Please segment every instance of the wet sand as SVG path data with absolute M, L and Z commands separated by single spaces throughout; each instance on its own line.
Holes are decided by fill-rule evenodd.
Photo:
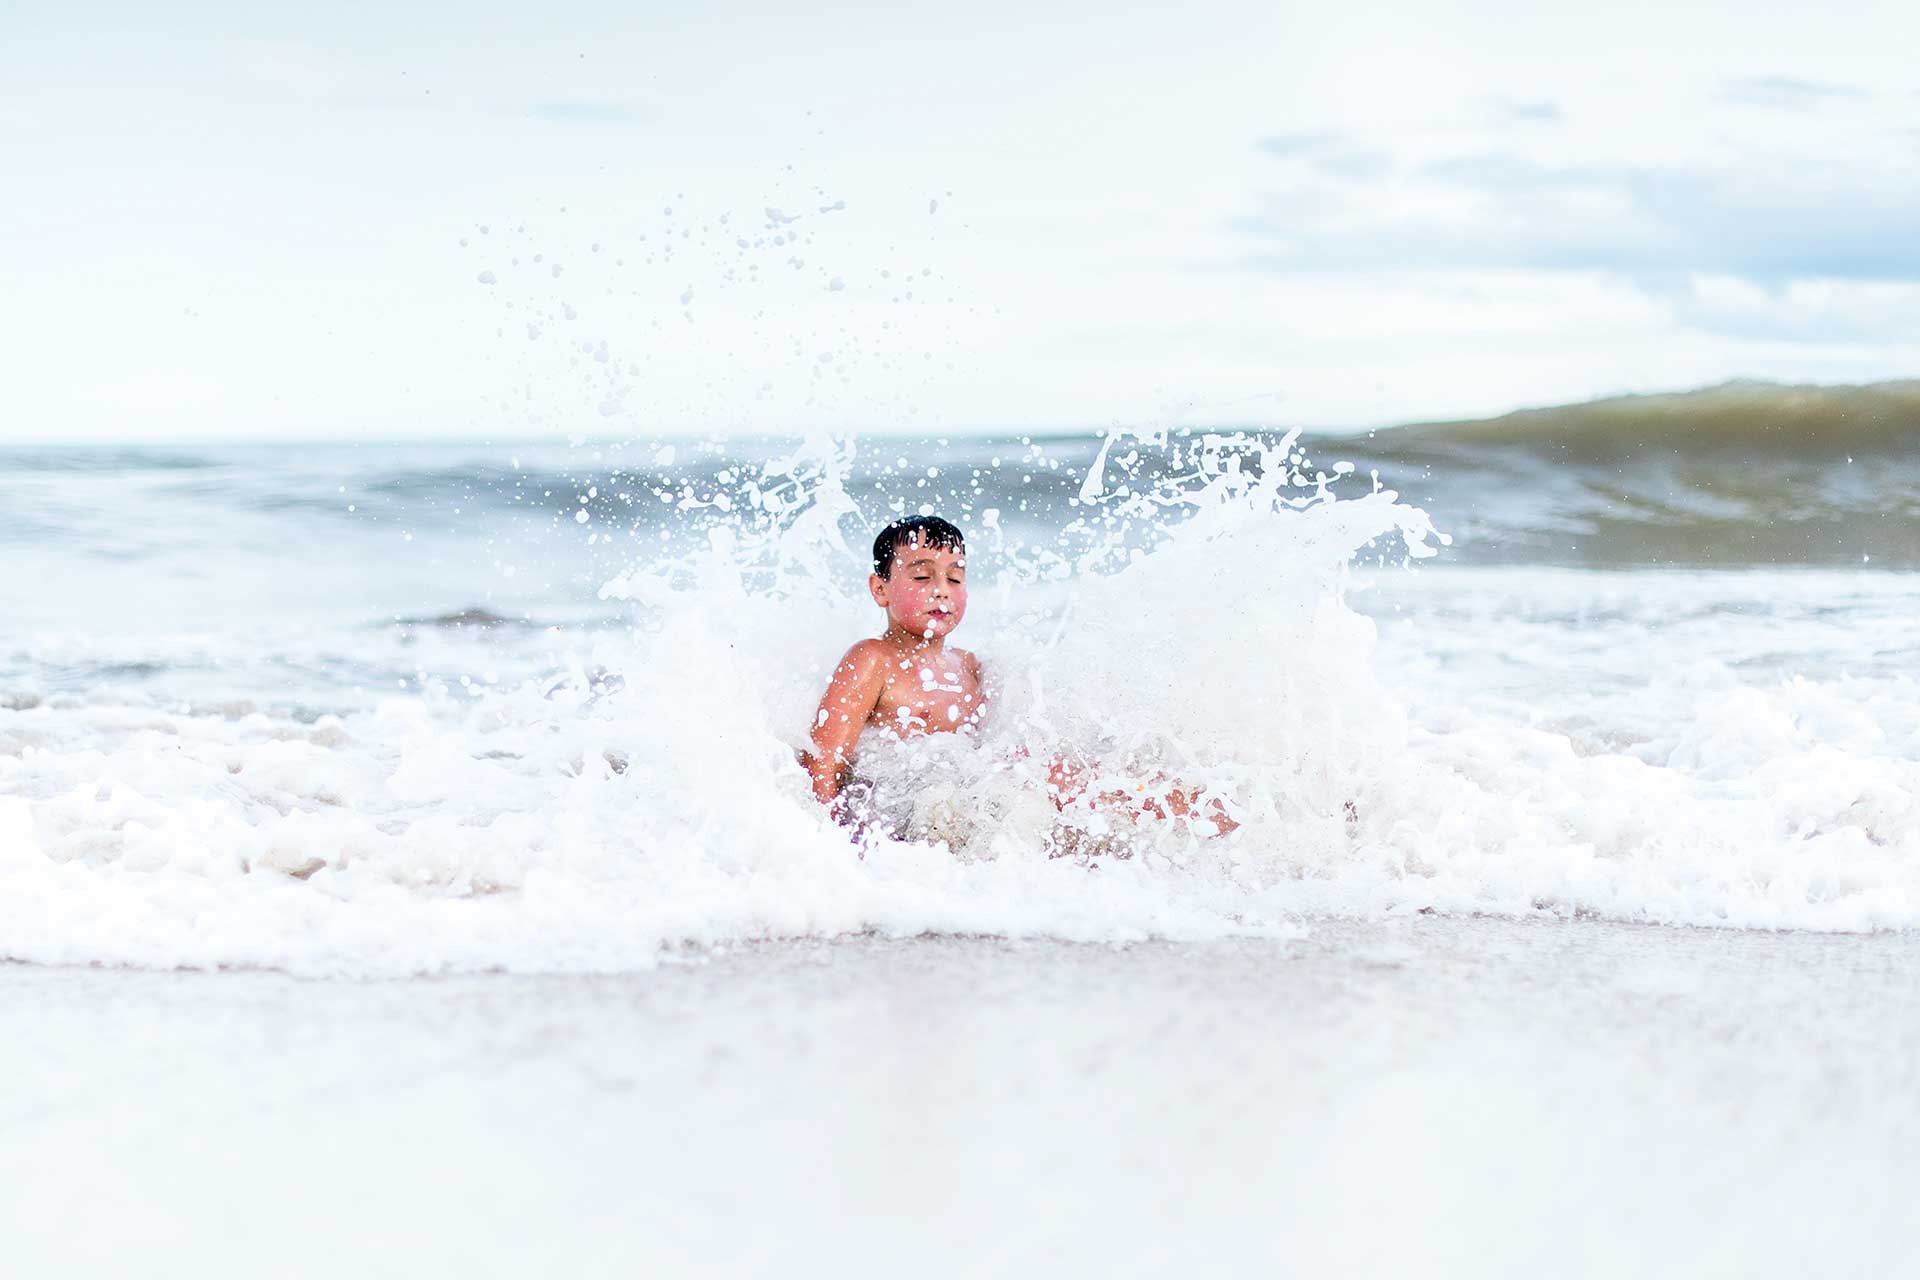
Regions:
M 15 1275 L 989 1275 L 1767 1275 L 1900 1272 L 1919 1237 L 1920 937 L 1824 936 L 1422 917 L 1375 924 L 1313 922 L 1304 941 L 1091 946 L 958 938 L 761 944 L 684 958 L 647 973 L 593 978 L 470 977 L 383 982 L 305 981 L 273 973 L 175 973 L 0 967 L 0 1244 Z

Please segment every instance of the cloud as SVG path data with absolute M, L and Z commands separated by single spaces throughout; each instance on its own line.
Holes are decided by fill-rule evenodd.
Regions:
M 1894 342 L 1920 343 L 1920 284 L 1819 280 L 1797 281 L 1777 289 L 1762 288 L 1744 280 L 1703 275 L 1689 281 L 1686 290 L 1671 301 L 1673 316 L 1688 327 L 1732 338 L 1795 342 L 1852 343 L 1873 346 Z
M 1248 261 L 1267 270 L 1303 272 L 1429 268 L 1510 268 L 1612 272 L 1655 288 L 1672 287 L 1695 275 L 1729 276 L 1773 288 L 1800 279 L 1920 282 L 1920 172 L 1802 162 L 1781 157 L 1698 170 L 1649 166 L 1546 164 L 1513 151 L 1488 150 L 1423 164 L 1390 163 L 1385 181 L 1354 181 L 1316 149 L 1286 156 L 1282 185 L 1270 193 L 1261 211 L 1236 225 L 1255 244 Z
M 1838 100 L 1861 100 L 1872 96 L 1864 90 L 1783 76 L 1740 77 L 1729 81 L 1722 86 L 1720 96 L 1730 102 L 1790 110 L 1810 110 Z
M 1560 120 L 1563 114 L 1558 104 L 1550 100 L 1538 100 L 1506 104 L 1506 114 L 1513 120 L 1527 122 L 1548 122 Z
M 317 46 L 296 41 L 244 37 L 233 41 L 229 55 L 236 70 L 253 82 L 303 97 L 328 97 L 347 90 L 364 89 L 367 75 L 350 61 Z
M 1329 132 L 1269 136 L 1255 144 L 1258 149 L 1276 157 L 1300 159 L 1321 172 L 1347 178 L 1368 179 L 1383 177 L 1393 168 L 1392 156 L 1382 148 L 1356 145 L 1343 135 Z
M 565 123 L 618 124 L 641 122 L 646 118 L 646 113 L 633 106 L 617 102 L 573 99 L 544 101 L 532 104 L 527 109 L 527 114 L 539 119 Z
M 1319 151 L 1338 142 L 1341 135 L 1329 132 L 1310 132 L 1276 135 L 1271 135 L 1260 140 L 1255 144 L 1256 148 L 1274 156 L 1291 156 Z

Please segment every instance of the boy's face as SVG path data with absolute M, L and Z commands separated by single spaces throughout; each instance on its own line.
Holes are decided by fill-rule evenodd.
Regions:
M 897 548 L 889 579 L 870 574 L 869 585 L 874 601 L 886 610 L 891 625 L 913 635 L 930 639 L 943 638 L 958 626 L 966 610 L 966 555 L 964 549 L 932 548 L 908 543 Z

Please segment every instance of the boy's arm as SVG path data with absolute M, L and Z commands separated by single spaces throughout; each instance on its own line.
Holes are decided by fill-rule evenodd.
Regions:
M 885 686 L 884 647 L 875 641 L 863 641 L 850 649 L 836 669 L 817 710 L 811 734 L 814 750 L 804 759 L 812 778 L 813 794 L 823 803 L 831 803 L 838 795 L 846 775 L 853 747 L 874 709 Z

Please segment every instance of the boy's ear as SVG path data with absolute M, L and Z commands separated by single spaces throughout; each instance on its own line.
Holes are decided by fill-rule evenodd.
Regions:
M 870 593 L 875 603 L 884 609 L 888 606 L 887 591 L 889 582 L 876 573 L 869 575 L 868 582 Z

